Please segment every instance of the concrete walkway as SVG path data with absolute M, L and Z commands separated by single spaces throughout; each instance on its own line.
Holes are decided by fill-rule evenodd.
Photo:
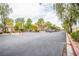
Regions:
M 66 34 L 67 38 L 67 55 L 70 56 L 79 56 L 79 43 L 78 43 L 74 41 L 73 40 L 69 34 Z

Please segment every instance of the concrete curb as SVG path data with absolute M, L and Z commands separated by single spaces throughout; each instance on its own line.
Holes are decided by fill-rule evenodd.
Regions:
M 77 44 L 76 45 L 76 41 L 75 43 L 69 34 L 68 35 L 69 39 L 71 43 L 72 48 L 74 53 L 74 56 L 79 56 L 79 48 Z
M 20 33 L 2 33 L 4 34 L 0 34 L 3 35 L 20 35 Z
M 69 37 L 67 33 L 66 34 L 66 38 L 67 46 L 66 44 L 67 50 L 67 56 L 74 56 L 74 54 L 71 43 L 69 39 Z

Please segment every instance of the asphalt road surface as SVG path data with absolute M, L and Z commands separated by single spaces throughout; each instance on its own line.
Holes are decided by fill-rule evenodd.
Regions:
M 63 31 L 59 31 L 61 32 L 55 32 L 49 33 L 43 32 L 37 33 L 39 32 L 35 33 L 27 32 L 19 34 L 20 35 L 1 35 L 0 33 L 0 56 L 62 56 L 64 46 L 66 43 L 66 33 Z

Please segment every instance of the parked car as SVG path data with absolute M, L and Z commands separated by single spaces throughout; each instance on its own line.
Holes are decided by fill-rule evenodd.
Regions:
M 49 30 L 51 29 L 47 30 L 44 31 L 48 32 L 55 32 L 55 30 Z

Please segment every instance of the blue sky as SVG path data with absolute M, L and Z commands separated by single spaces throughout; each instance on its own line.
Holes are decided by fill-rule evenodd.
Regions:
M 38 22 L 36 21 L 40 18 L 44 18 L 45 21 L 49 21 L 53 23 L 54 24 L 59 25 L 57 26 L 61 26 L 61 22 L 59 21 L 57 15 L 56 17 L 56 13 L 53 9 L 53 3 L 41 3 L 43 4 L 37 3 L 9 3 L 10 7 L 12 7 L 13 12 L 9 15 L 9 17 L 15 19 L 19 17 L 19 18 L 24 17 L 26 21 L 28 19 L 26 18 L 31 18 L 33 22 L 33 23 Z

